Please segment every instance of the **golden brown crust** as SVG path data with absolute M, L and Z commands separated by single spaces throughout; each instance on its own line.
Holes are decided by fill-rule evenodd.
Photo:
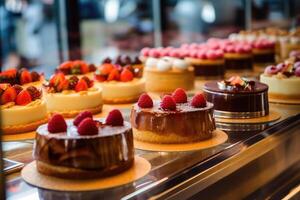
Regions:
M 66 111 L 53 111 L 48 113 L 51 115 L 55 113 L 59 113 L 65 117 L 67 118 L 71 118 L 74 117 L 83 111 L 89 111 L 93 114 L 97 114 L 101 112 L 102 110 L 102 106 L 104 105 L 102 105 L 92 108 L 87 108 L 82 110 Z
M 252 57 L 252 53 L 225 53 L 224 56 L 225 59 L 247 59 Z
M 48 117 L 44 118 L 44 119 L 27 124 L 25 124 L 10 126 L 2 127 L 1 130 L 3 133 L 4 134 L 11 134 L 24 133 L 34 131 L 38 128 L 37 127 L 41 125 L 42 124 L 47 123 L 48 119 Z
M 38 171 L 43 174 L 62 178 L 75 179 L 84 179 L 97 178 L 101 177 L 110 176 L 119 173 L 128 169 L 133 165 L 134 161 L 134 159 L 132 159 L 117 166 L 113 166 L 109 169 L 101 170 L 103 169 L 95 170 L 86 170 L 68 167 L 57 166 L 51 165 L 41 161 L 36 161 Z

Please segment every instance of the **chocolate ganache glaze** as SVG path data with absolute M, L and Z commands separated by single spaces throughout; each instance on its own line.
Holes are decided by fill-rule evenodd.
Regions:
M 52 166 L 73 168 L 91 172 L 92 177 L 99 176 L 104 176 L 123 171 L 132 166 L 134 158 L 133 137 L 131 126 L 128 122 L 124 122 L 124 126 L 111 126 L 102 124 L 102 119 L 100 121 L 97 135 L 78 135 L 76 126 L 73 125 L 72 121 L 68 120 L 67 123 L 67 132 L 59 133 L 49 133 L 47 129 L 47 125 L 42 125 L 37 129 L 36 140 L 34 148 L 34 156 L 37 161 L 48 164 Z M 90 177 L 79 177 L 82 178 L 92 178 Z M 58 173 L 57 176 L 61 176 Z
M 176 111 L 164 110 L 160 107 L 160 101 L 153 101 L 153 108 L 140 108 L 136 103 L 131 112 L 131 121 L 132 127 L 138 130 L 143 131 L 150 131 L 155 134 L 164 135 L 173 134 L 184 137 L 197 137 L 198 140 L 203 140 L 208 139 L 212 137 L 212 133 L 215 129 L 215 123 L 213 117 L 213 104 L 208 102 L 205 108 L 195 108 L 190 105 L 189 101 L 186 103 L 177 104 Z
M 228 118 L 247 118 L 260 117 L 268 115 L 269 111 L 268 98 L 268 85 L 258 82 L 250 81 L 236 77 L 235 77 L 228 81 L 216 82 L 218 81 L 207 82 L 204 86 L 204 93 L 208 101 L 213 103 L 215 111 L 214 112 L 215 116 L 219 117 Z

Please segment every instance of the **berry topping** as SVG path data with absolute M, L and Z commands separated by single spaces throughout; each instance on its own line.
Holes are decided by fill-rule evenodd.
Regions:
M 120 78 L 120 74 L 118 70 L 118 68 L 117 70 L 116 68 L 112 70 L 109 74 L 107 80 L 110 81 L 114 80 L 118 81 Z
M 285 67 L 286 69 L 286 64 L 284 63 L 280 63 L 276 65 L 276 67 L 278 71 L 277 72 L 283 71 L 284 69 Z
M 93 85 L 93 81 L 88 78 L 87 76 L 83 76 L 81 79 L 85 80 L 88 86 L 88 87 L 92 87 Z
M 116 126 L 122 126 L 123 124 L 123 120 L 124 122 L 122 114 L 118 109 L 113 109 L 115 110 L 110 111 L 107 117 L 105 122 L 107 125 Z
M 32 86 L 30 86 L 27 88 L 26 89 L 29 93 L 33 101 L 37 99 L 41 98 L 41 94 L 42 94 L 40 90 L 39 91 L 36 87 Z
M 216 52 L 212 50 L 208 50 L 206 54 L 206 57 L 209 59 L 214 60 L 218 58 L 218 56 Z
M 201 108 L 206 107 L 206 100 L 203 94 L 201 92 L 200 94 L 197 94 L 192 98 L 191 102 L 191 106 L 195 107 L 196 108 Z
M 186 103 L 187 101 L 187 95 L 184 89 L 180 88 L 178 88 L 173 92 L 172 96 L 174 99 L 176 103 Z
M 19 105 L 25 105 L 29 104 L 32 100 L 30 93 L 26 90 L 23 90 L 17 95 L 16 100 L 16 104 Z
M 81 135 L 94 135 L 98 134 L 98 128 L 96 122 L 91 118 L 86 118 L 84 119 L 79 123 L 78 128 L 78 133 Z
M 161 104 L 160 105 L 161 108 L 165 110 L 176 110 L 176 103 L 172 96 L 168 95 L 165 95 L 162 100 Z
M 65 79 L 61 81 L 57 86 L 57 91 L 60 92 L 64 90 L 67 90 L 69 87 L 69 80 L 67 79 Z
M 300 67 L 296 68 L 295 72 L 295 76 L 300 77 Z
M 300 67 L 300 61 L 294 63 L 294 67 L 293 68 L 295 69 Z
M 23 70 L 21 73 L 20 79 L 20 83 L 23 85 L 24 84 L 32 82 L 32 78 L 30 72 L 27 70 Z
M 40 80 L 40 76 L 39 73 L 38 73 L 34 71 L 32 71 L 31 74 L 32 80 L 33 82 L 38 81 Z
M 66 132 L 67 128 L 67 126 L 66 122 L 61 114 L 56 114 L 52 115 L 52 116 L 48 122 L 48 131 L 51 133 L 55 133 Z
M 109 75 L 112 70 L 114 69 L 114 65 L 109 63 L 105 63 L 101 65 L 100 70 L 102 75 Z
M 267 67 L 266 68 L 264 72 L 267 74 L 272 75 L 276 74 L 280 71 L 276 66 L 272 65 Z
M 15 85 L 13 85 L 13 87 L 15 90 L 18 95 L 23 89 L 22 86 L 21 86 L 17 84 Z M 31 87 L 31 86 L 30 85 L 30 87 Z
M 80 79 L 76 76 L 71 76 L 69 79 L 69 89 L 73 89 L 74 91 L 76 84 L 77 86 L 77 84 L 79 80 Z
M 151 98 L 148 94 L 145 93 L 143 94 L 139 97 L 138 104 L 138 106 L 142 108 L 152 108 L 153 106 L 153 102 Z
M 87 111 L 82 111 L 84 112 L 79 113 L 74 120 L 73 123 L 75 126 L 78 126 L 81 121 L 86 118 L 90 118 L 93 119 L 93 116 L 91 112 Z
M 121 71 L 120 80 L 123 82 L 127 82 L 133 80 L 134 76 L 133 73 L 129 70 L 125 68 L 124 68 L 122 72 Z
M 61 82 L 64 80 L 65 80 L 65 75 L 62 73 L 58 73 L 53 75 L 52 75 L 50 79 L 49 84 L 52 86 L 56 86 Z
M 14 102 L 17 96 L 16 90 L 12 87 L 10 87 L 6 89 L 3 93 L 1 97 L 1 104 L 5 104 L 10 102 Z
M 76 92 L 85 91 L 88 89 L 88 85 L 84 79 L 80 79 L 77 84 L 76 83 L 75 90 Z

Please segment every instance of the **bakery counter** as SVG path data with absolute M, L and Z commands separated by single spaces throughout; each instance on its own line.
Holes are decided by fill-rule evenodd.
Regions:
M 151 165 L 151 171 L 145 176 L 132 183 L 108 189 L 83 192 L 67 192 L 48 190 L 34 187 L 24 182 L 18 172 L 7 176 L 7 194 L 9 199 L 16 199 L 20 198 L 29 199 L 145 199 L 149 198 L 158 199 L 198 199 L 203 195 L 212 199 L 227 199 L 251 197 L 256 194 L 261 194 L 258 189 L 269 183 L 284 172 L 290 169 L 299 169 L 300 157 L 298 152 L 300 151 L 300 105 L 270 104 L 271 110 L 280 113 L 281 117 L 279 121 L 270 123 L 255 131 L 251 130 L 244 130 L 234 126 L 225 130 L 228 135 L 228 140 L 223 144 L 203 150 L 180 152 L 165 152 L 145 151 L 136 149 L 135 154 L 148 160 Z M 30 147 L 34 144 L 31 140 L 17 143 L 4 142 L 4 148 L 6 157 L 15 160 L 28 163 L 32 160 L 32 152 Z M 121 108 L 124 112 L 128 120 L 129 109 Z M 12 145 L 16 145 L 16 149 L 11 150 Z

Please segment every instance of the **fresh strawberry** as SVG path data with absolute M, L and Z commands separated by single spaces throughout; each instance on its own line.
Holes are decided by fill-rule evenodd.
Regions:
M 40 79 L 40 74 L 35 71 L 32 71 L 31 74 L 32 80 L 33 82 L 41 80 Z
M 27 70 L 23 70 L 21 73 L 20 79 L 20 83 L 23 85 L 24 84 L 32 82 L 32 78 L 30 72 Z
M 86 118 L 84 119 L 79 123 L 78 128 L 77 130 L 80 135 L 94 135 L 98 134 L 98 128 L 96 122 L 91 118 Z
M 16 100 L 16 104 L 19 105 L 25 105 L 29 104 L 32 100 L 30 93 L 26 90 L 23 90 L 17 95 Z
M 173 92 L 172 96 L 174 99 L 176 103 L 186 103 L 187 101 L 187 95 L 184 89 L 180 88 L 178 88 Z
M 85 80 L 88 86 L 88 87 L 92 87 L 93 85 L 93 81 L 86 76 L 83 76 L 81 79 Z
M 56 86 L 61 82 L 64 80 L 65 80 L 65 75 L 62 73 L 59 73 L 52 75 L 49 82 L 51 86 Z
M 84 79 L 80 79 L 76 85 L 75 87 L 75 91 L 77 92 L 84 91 L 88 90 L 88 85 Z
M 66 132 L 67 128 L 67 126 L 66 122 L 61 114 L 56 114 L 52 115 L 52 116 L 48 122 L 48 131 L 51 133 L 55 133 Z
M 133 80 L 134 76 L 133 74 L 129 69 L 125 68 L 124 68 L 121 73 L 120 78 L 121 81 L 123 82 L 127 82 Z
M 203 94 L 201 92 L 200 94 L 196 94 L 192 99 L 191 102 L 191 106 L 198 108 L 206 107 L 206 100 Z
M 60 83 L 59 83 L 57 87 L 57 91 L 60 92 L 64 90 L 67 90 L 69 87 L 69 80 L 67 79 L 62 80 Z
M 94 64 L 90 64 L 89 66 L 88 64 L 89 72 L 93 72 L 96 71 L 96 66 Z
M 13 85 L 13 87 L 15 90 L 17 94 L 17 95 L 23 90 L 22 86 L 21 86 L 17 84 L 15 85 Z
M 169 95 L 165 95 L 162 100 L 162 101 L 160 105 L 161 108 L 165 110 L 176 110 L 176 103 L 173 97 Z
M 5 104 L 10 102 L 14 102 L 17 96 L 16 90 L 12 87 L 10 87 L 6 89 L 3 93 L 1 97 L 1 104 Z
M 124 121 L 123 118 L 122 113 L 117 109 L 113 109 L 115 110 L 110 111 L 107 117 L 105 122 L 107 125 L 116 126 L 122 126 Z
M 65 61 L 67 62 L 63 62 L 59 67 L 61 69 L 70 69 L 72 67 L 73 63 L 73 61 Z
M 73 88 L 74 90 L 79 80 L 77 76 L 71 76 L 69 79 L 69 89 L 73 90 Z
M 139 97 L 138 104 L 138 106 L 142 108 L 152 108 L 153 106 L 153 102 L 151 98 L 148 94 L 145 93 L 143 94 Z
M 117 69 L 113 69 L 109 74 L 107 80 L 110 81 L 114 80 L 118 81 L 120 79 L 120 75 L 118 70 Z
M 89 71 L 89 67 L 87 63 L 83 61 L 79 61 L 80 65 L 81 73 L 84 74 L 88 73 Z
M 93 116 L 91 112 L 87 111 L 82 111 L 84 112 L 79 113 L 74 120 L 73 123 L 75 126 L 78 126 L 81 121 L 86 118 L 90 118 L 93 119 Z
M 101 74 L 105 75 L 109 75 L 112 70 L 115 69 L 114 65 L 110 63 L 105 63 L 101 65 L 100 68 Z
M 107 77 L 106 75 L 99 74 L 95 74 L 94 76 L 97 81 L 102 82 L 106 81 Z

